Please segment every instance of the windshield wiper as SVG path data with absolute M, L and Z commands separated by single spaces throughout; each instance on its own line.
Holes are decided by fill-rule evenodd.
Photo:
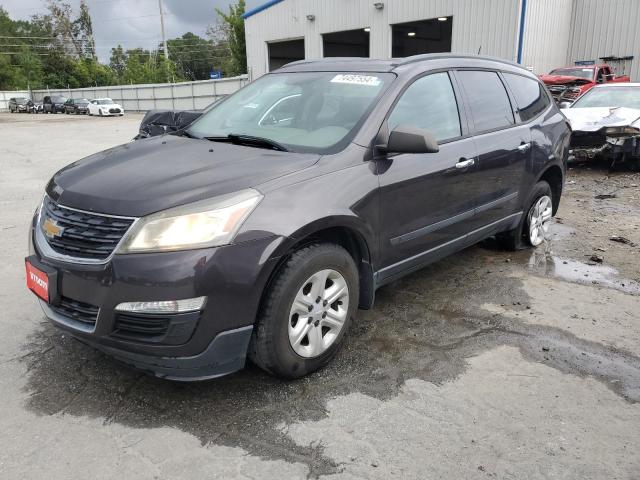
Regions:
M 285 152 L 289 151 L 286 147 L 279 143 L 268 138 L 239 134 L 235 134 L 231 133 L 225 137 L 204 137 L 208 140 L 212 141 L 229 142 L 240 145 L 247 145 L 262 148 L 266 148 Z

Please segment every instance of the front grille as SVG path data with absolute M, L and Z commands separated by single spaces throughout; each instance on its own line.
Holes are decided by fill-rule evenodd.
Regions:
M 116 319 L 114 330 L 114 335 L 121 337 L 140 339 L 144 338 L 148 340 L 152 337 L 162 336 L 166 334 L 170 323 L 170 318 L 162 315 L 138 315 L 118 313 Z
M 63 316 L 81 323 L 88 326 L 92 326 L 95 325 L 97 319 L 99 308 L 93 305 L 71 299 L 63 296 L 57 305 L 50 305 L 51 310 L 52 309 L 57 313 Z
M 118 108 L 112 108 L 108 111 L 111 113 L 119 113 L 122 111 Z
M 565 91 L 567 88 L 566 86 L 558 85 L 551 85 L 553 86 L 548 86 L 548 89 L 552 95 L 556 100 L 563 95 Z
M 586 149 L 599 148 L 606 144 L 606 136 L 602 134 L 595 132 L 574 132 L 571 137 L 571 141 L 570 144 L 571 148 Z
M 564 85 L 552 85 L 547 87 L 548 88 L 554 99 L 558 102 L 566 100 L 575 100 L 580 94 L 580 90 L 572 90 L 571 87 Z
M 55 252 L 73 257 L 98 260 L 104 260 L 110 255 L 133 223 L 134 219 L 120 218 L 100 215 L 68 209 L 53 202 L 49 198 L 45 198 L 41 215 L 41 228 L 49 245 Z M 44 223 L 48 218 L 60 229 L 58 235 L 48 236 L 43 228 Z

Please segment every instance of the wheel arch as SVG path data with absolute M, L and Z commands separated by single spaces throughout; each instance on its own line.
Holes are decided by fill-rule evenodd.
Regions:
M 547 166 L 539 176 L 537 181 L 545 181 L 550 185 L 552 193 L 553 209 L 554 216 L 557 212 L 563 190 L 564 180 L 564 173 L 562 168 L 555 164 Z
M 272 272 L 263 293 L 267 291 L 280 268 L 293 252 L 307 245 L 315 243 L 331 243 L 339 245 L 347 250 L 354 260 L 358 268 L 359 276 L 359 309 L 369 309 L 373 306 L 375 292 L 372 259 L 373 235 L 362 226 L 357 225 L 352 218 L 347 217 L 341 220 L 336 218 L 331 220 L 324 219 L 316 221 L 303 227 L 287 238 L 273 254 L 279 258 L 278 263 Z

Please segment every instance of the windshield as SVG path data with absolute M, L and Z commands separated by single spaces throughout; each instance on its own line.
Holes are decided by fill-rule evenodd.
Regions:
M 66 103 L 67 99 L 64 97 L 51 97 L 51 101 L 54 103 Z
M 80 99 L 76 99 L 73 101 L 77 104 L 88 104 L 89 102 L 89 100 L 82 98 Z
M 109 99 L 98 99 L 94 101 L 96 103 L 94 104 L 103 105 L 107 105 L 114 104 L 113 100 Z
M 19 97 L 21 98 L 16 98 L 15 101 L 18 104 L 24 104 L 28 102 L 28 100 L 27 98 Z
M 640 109 L 640 87 L 600 87 L 591 89 L 575 102 L 571 108 L 607 107 L 623 107 L 636 109 Z
M 593 73 L 593 69 L 589 68 L 563 68 L 561 69 L 556 69 L 550 72 L 550 75 L 570 76 L 575 77 L 583 78 L 588 80 L 592 80 L 594 75 Z
M 380 95 L 395 76 L 389 73 L 297 72 L 293 73 L 278 73 L 266 75 L 220 102 L 215 104 L 190 126 L 187 133 L 198 138 L 226 138 L 230 134 L 264 138 L 284 146 L 290 151 L 328 153 L 341 150 L 353 136 Z

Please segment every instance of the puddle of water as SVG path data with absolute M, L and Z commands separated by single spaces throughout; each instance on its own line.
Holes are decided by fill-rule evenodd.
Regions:
M 529 259 L 528 265 L 529 269 L 535 273 L 547 276 L 551 276 L 572 282 L 584 284 L 595 284 L 622 291 L 634 295 L 640 295 L 640 283 L 636 281 L 619 277 L 616 269 L 610 266 L 602 265 L 598 264 L 592 265 L 577 261 L 572 259 L 554 256 L 547 252 L 534 251 Z

